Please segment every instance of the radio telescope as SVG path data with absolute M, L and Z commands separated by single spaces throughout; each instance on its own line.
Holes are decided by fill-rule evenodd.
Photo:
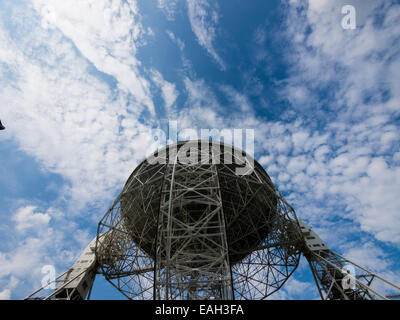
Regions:
M 243 299 L 256 300 L 265 299 L 281 288 L 298 266 L 302 254 L 308 260 L 321 299 L 388 299 L 398 296 L 388 294 L 400 288 L 388 281 L 330 250 L 312 229 L 302 221 L 298 220 L 292 207 L 288 204 L 261 165 L 241 150 L 226 144 L 214 141 L 197 140 L 176 143 L 160 149 L 139 164 L 127 181 L 122 191 L 99 223 L 97 235 L 70 269 L 56 278 L 56 289 L 44 296 L 42 287 L 25 299 L 88 299 L 96 274 L 101 274 L 118 290 L 129 299 L 182 300 L 239 300 Z M 352 268 L 359 270 L 358 274 L 350 272 Z M 377 291 L 385 285 L 384 294 Z

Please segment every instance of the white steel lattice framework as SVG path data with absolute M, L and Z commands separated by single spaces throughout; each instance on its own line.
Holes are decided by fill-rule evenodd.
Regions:
M 29 295 L 27 299 L 43 298 L 50 299 L 85 299 L 90 295 L 95 273 L 102 273 L 107 280 L 129 299 L 161 299 L 166 300 L 189 299 L 264 299 L 281 288 L 297 267 L 302 253 L 307 259 L 322 299 L 385 299 L 398 296 L 379 293 L 377 289 L 383 284 L 400 292 L 400 287 L 342 257 L 328 248 L 311 228 L 297 218 L 294 211 L 282 196 L 262 167 L 242 151 L 229 145 L 211 141 L 189 141 L 170 145 L 156 152 L 140 164 L 132 173 L 120 194 L 100 222 L 97 235 L 72 268 L 55 279 L 58 285 L 52 294 L 44 297 L 38 296 L 42 288 Z M 347 265 L 351 265 L 362 271 L 356 276 L 348 273 Z
M 295 213 L 282 197 L 262 168 L 245 154 L 230 146 L 202 141 L 193 141 L 170 146 L 156 154 L 158 163 L 145 161 L 134 171 L 121 194 L 99 225 L 99 239 L 104 239 L 98 250 L 104 255 L 101 264 L 102 273 L 122 292 L 130 298 L 181 299 L 262 299 L 279 289 L 296 268 L 301 252 L 295 247 L 301 235 L 291 222 L 296 220 Z M 237 168 L 248 168 L 241 176 L 237 174 Z

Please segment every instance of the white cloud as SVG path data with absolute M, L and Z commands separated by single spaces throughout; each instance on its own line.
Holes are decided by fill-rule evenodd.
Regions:
M 179 38 L 175 36 L 175 35 L 172 31 L 168 30 L 166 32 L 167 34 L 173 42 L 177 45 L 181 52 L 184 50 L 185 46 L 184 42 Z
M 216 28 L 218 21 L 218 13 L 207 0 L 187 0 L 188 14 L 192 29 L 197 38 L 200 45 L 205 48 L 222 70 L 226 70 L 226 64 L 218 54 L 214 47 L 214 42 L 216 35 Z
M 32 22 L 31 33 L 22 41 L 11 37 L 1 28 L 0 33 L 0 61 L 12 70 L 13 83 L 6 78 L 1 78 L 0 100 L 2 101 L 2 119 L 7 119 L 7 135 L 17 141 L 22 150 L 36 158 L 45 169 L 61 175 L 69 182 L 61 192 L 71 198 L 70 205 L 76 207 L 71 213 L 88 203 L 109 202 L 113 196 L 117 185 L 121 185 L 147 150 L 146 146 L 151 139 L 150 128 L 155 119 L 147 116 L 147 123 L 141 123 L 138 119 L 143 110 L 141 104 L 130 98 L 129 94 L 122 90 L 116 92 L 105 82 L 91 73 L 91 65 L 75 51 L 73 43 L 56 30 L 42 29 L 41 25 Z M 77 20 L 82 17 L 77 12 Z M 87 25 L 83 30 L 91 29 Z M 34 21 L 32 14 L 29 21 Z M 94 23 L 89 18 L 88 23 Z M 69 19 L 74 20 L 73 15 Z M 46 48 L 41 50 L 35 48 Z M 71 10 L 70 15 L 75 11 Z
M 367 170 L 368 176 L 363 178 L 353 186 L 348 184 L 344 187 L 355 193 L 357 199 L 361 202 L 362 208 L 353 207 L 353 211 L 359 212 L 357 218 L 361 224 L 362 229 L 366 231 L 371 232 L 375 235 L 378 240 L 400 244 L 400 236 L 398 230 L 400 230 L 400 214 L 399 216 L 400 202 L 398 199 L 398 190 L 397 186 L 400 178 L 400 168 L 389 168 L 386 162 L 380 158 L 375 158 L 369 164 Z
M 119 0 L 77 1 L 79 0 L 61 1 L 33 0 L 33 4 L 38 13 L 44 15 L 48 12 L 44 9 L 51 8 L 54 16 L 52 20 L 55 26 L 67 37 L 72 40 L 77 49 L 99 70 L 116 78 L 120 88 L 131 93 L 139 103 L 146 105 L 154 115 L 154 106 L 150 94 L 148 81 L 139 73 L 140 62 L 135 57 L 142 35 L 146 32 L 141 24 L 136 2 L 132 0 L 127 2 Z
M 155 84 L 161 89 L 162 97 L 163 97 L 167 114 L 169 114 L 175 112 L 171 109 L 175 103 L 178 96 L 179 95 L 175 85 L 173 83 L 166 81 L 160 72 L 156 70 L 152 70 L 152 79 Z
M 35 212 L 37 208 L 33 206 L 29 206 L 27 207 L 23 207 L 19 209 L 13 217 L 13 219 L 16 223 L 16 231 L 24 231 L 31 228 L 34 229 L 38 229 L 47 226 L 50 221 L 51 217 L 48 212 L 45 213 Z
M 194 74 L 193 67 L 191 61 L 187 58 L 186 57 L 184 53 L 185 43 L 171 31 L 170 30 L 166 30 L 166 32 L 169 37 L 178 47 L 180 51 L 181 55 L 182 64 L 184 72 L 188 74 Z
M 315 283 L 311 282 L 306 282 L 295 279 L 296 274 L 295 274 L 289 278 L 282 288 L 268 297 L 268 299 L 277 300 L 303 299 L 317 299 L 319 296 L 316 287 Z
M 350 260 L 361 266 L 367 270 L 376 274 L 382 277 L 395 285 L 399 285 L 398 273 L 393 264 L 394 257 L 389 255 L 389 254 L 373 243 L 366 241 L 368 242 L 353 242 L 343 246 L 345 247 L 343 255 Z M 386 283 L 375 277 L 371 284 L 371 288 L 372 288 L 381 294 L 398 294 L 397 290 Z M 356 267 L 354 269 L 356 275 L 364 274 L 366 272 Z
M 179 118 L 180 122 L 183 127 L 216 128 L 220 128 L 222 123 L 222 119 L 220 116 L 221 107 L 214 93 L 206 84 L 204 80 L 197 80 L 193 81 L 188 78 L 184 79 L 185 88 L 188 94 L 187 104 L 188 108 L 181 110 Z
M 0 300 L 10 300 L 12 297 L 12 290 L 18 285 L 20 281 L 16 278 L 12 276 L 6 286 L 6 288 L 1 291 L 0 292 Z
M 308 140 L 309 136 L 308 132 L 304 131 L 293 132 L 292 138 L 295 149 L 296 148 L 302 149 Z
M 295 1 L 289 6 L 288 33 L 295 47 L 288 58 L 293 64 L 288 85 L 282 90 L 297 110 L 308 108 L 315 117 L 320 108 L 316 91 L 329 88 L 333 98 L 323 107 L 335 115 L 319 130 L 309 130 L 310 123 L 299 119 L 292 122 L 266 122 L 256 118 L 247 96 L 229 86 L 217 86 L 231 105 L 222 106 L 213 89 L 202 80 L 183 79 L 189 100 L 178 116 L 180 126 L 200 128 L 256 128 L 256 150 L 261 150 L 260 161 L 285 193 L 301 217 L 320 227 L 328 244 L 343 244 L 343 229 L 332 234 L 332 218 L 352 219 L 353 223 L 379 240 L 400 245 L 399 223 L 400 202 L 397 194 L 400 179 L 399 164 L 391 161 L 400 161 L 398 146 L 399 127 L 392 124 L 393 114 L 399 110 L 400 82 L 396 73 L 400 66 L 395 46 L 391 46 L 398 33 L 399 6 L 383 7 L 383 24 L 377 27 L 369 19 L 353 33 L 346 33 L 340 27 L 340 10 L 334 13 L 332 3 L 312 1 L 304 16 L 298 16 Z M 34 5 L 38 13 L 45 15 L 44 7 L 51 5 L 57 18 L 48 22 L 51 28 L 43 29 L 40 23 L 32 24 L 30 32 L 22 41 L 14 38 L 0 27 L 0 62 L 8 66 L 13 73 L 12 79 L 0 78 L 0 99 L 2 103 L 2 115 L 8 122 L 6 134 L 17 141 L 22 150 L 35 157 L 45 169 L 62 175 L 70 185 L 61 191 L 74 205 L 110 201 L 114 192 L 148 151 L 151 140 L 149 129 L 157 120 L 151 116 L 144 124 L 137 119 L 147 110 L 154 110 L 149 88 L 150 82 L 139 72 L 141 65 L 135 56 L 145 33 L 134 1 L 54 1 L 34 0 Z M 36 280 L 40 275 L 40 264 L 51 262 L 51 253 L 61 251 L 65 261 L 71 261 L 77 250 L 69 248 L 66 230 L 77 228 L 74 221 L 63 230 L 58 226 L 59 235 L 55 236 L 52 211 L 26 206 L 18 210 L 14 217 L 16 236 L 27 235 L 24 231 L 38 229 L 42 231 L 17 240 L 17 248 L 0 254 L 0 280 L 8 283 L 10 277 L 22 279 L 32 272 Z M 199 42 L 223 70 L 227 67 L 215 49 L 218 15 L 213 2 L 188 0 L 187 5 L 191 27 Z M 173 108 L 178 94 L 175 85 L 165 80 L 159 72 L 154 70 L 152 80 L 160 89 L 167 108 Z M 93 68 L 115 78 L 118 91 L 92 73 Z M 78 230 L 73 240 L 74 248 L 90 240 L 87 231 Z M 309 288 L 308 284 L 296 280 L 287 284 L 296 293 Z M 347 253 L 363 263 L 369 247 L 359 253 L 349 249 Z M 176 8 L 169 2 L 158 0 L 159 8 L 169 10 L 173 18 Z M 185 44 L 171 32 L 166 32 L 182 52 Z M 11 297 L 13 289 L 7 288 L 0 292 L 0 296 Z M 388 91 L 387 99 L 380 99 L 378 87 Z M 255 38 L 261 45 L 266 36 L 260 33 Z M 380 253 L 371 249 L 371 256 Z M 305 34 L 309 24 L 311 34 Z M 75 214 L 81 213 L 78 206 Z
M 10 289 L 5 289 L 1 291 L 0 292 L 0 300 L 10 300 L 11 296 L 11 293 Z
M 59 209 L 43 209 L 29 204 L 19 207 L 9 220 L 9 228 L 2 228 L 2 239 L 12 239 L 3 246 L 0 255 L 0 284 L 3 298 L 22 297 L 40 286 L 41 267 L 46 264 L 55 265 L 58 274 L 71 266 L 77 254 L 94 236 L 80 227 L 83 221 L 97 222 L 122 184 L 146 153 L 152 141 L 150 128 L 156 123 L 156 119 L 147 113 L 152 110 L 152 101 L 148 91 L 149 83 L 139 72 L 140 63 L 135 58 L 137 47 L 141 45 L 142 31 L 134 1 L 94 1 L 84 2 L 76 1 L 54 2 L 34 1 L 36 12 L 25 6 L 13 6 L 13 30 L 0 26 L 0 63 L 11 72 L 0 76 L 0 95 L 2 119 L 6 119 L 7 127 L 5 137 L 13 140 L 21 150 L 34 158 L 42 170 L 60 175 L 65 182 L 59 191 L 59 198 L 52 204 Z M 41 8 L 46 5 L 52 5 L 57 16 L 51 28 L 39 22 L 37 12 L 44 14 Z M 88 214 L 82 215 L 82 208 L 91 203 L 97 209 Z M 22 284 L 14 288 L 9 285 L 14 277 Z M 29 28 L 29 32 L 20 37 L 13 35 L 21 33 L 24 28 Z M 113 83 L 103 80 L 110 78 L 106 74 L 114 76 Z M 64 207 L 61 214 L 58 206 Z M 138 121 L 144 115 L 146 120 Z
M 10 300 L 12 297 L 12 291 L 20 282 L 17 278 L 13 277 L 11 277 L 7 285 L 7 288 L 6 288 L 0 292 L 0 300 Z
M 7 238 L 12 238 L 12 245 L 8 244 L 3 251 L 0 252 L 0 284 L 4 289 L 2 293 L 5 298 L 16 296 L 25 296 L 31 291 L 40 287 L 43 275 L 40 271 L 44 265 L 52 265 L 56 268 L 56 272 L 60 273 L 71 267 L 78 254 L 89 242 L 92 236 L 84 229 L 80 228 L 76 222 L 69 216 L 52 208 L 44 210 L 31 205 L 27 205 L 18 208 L 13 215 L 11 220 L 16 223 L 9 225 L 2 235 Z
M 379 273 L 386 270 L 390 265 L 390 261 L 384 251 L 375 245 L 369 242 L 363 243 L 350 243 L 343 253 L 344 256 L 350 260 L 355 262 L 370 271 Z
M 356 30 L 344 30 L 341 26 L 341 1 L 321 1 L 297 2 L 289 1 L 286 36 L 292 40 L 293 50 L 288 50 L 287 58 L 292 67 L 286 84 L 282 90 L 296 110 L 309 110 L 313 124 L 315 119 L 325 126 L 311 136 L 305 123 L 270 124 L 269 134 L 271 138 L 263 144 L 269 155 L 283 154 L 289 156 L 302 156 L 301 161 L 292 161 L 288 167 L 280 165 L 276 156 L 274 161 L 269 160 L 267 169 L 277 167 L 279 171 L 291 171 L 292 178 L 288 180 L 283 175 L 273 174 L 291 193 L 292 201 L 300 216 L 312 220 L 321 225 L 328 224 L 327 220 L 336 217 L 352 218 L 362 230 L 371 234 L 378 240 L 400 245 L 398 233 L 400 226 L 400 201 L 396 193 L 400 186 L 398 163 L 394 162 L 399 147 L 396 138 L 400 133 L 399 127 L 392 120 L 398 112 L 400 104 L 399 77 L 392 73 L 400 66 L 400 59 L 396 53 L 397 47 L 392 45 L 398 37 L 399 24 L 394 22 L 400 17 L 400 5 L 372 1 L 362 8 L 362 21 Z M 317 92 L 329 92 L 330 98 L 322 104 Z M 320 210 L 317 205 L 321 204 L 326 217 L 318 219 L 312 215 Z M 376 24 L 372 18 L 377 15 L 381 15 L 382 23 Z M 337 209 L 329 208 L 328 203 L 333 203 Z M 289 138 L 294 144 L 284 143 Z M 361 7 L 357 1 L 357 11 Z M 299 190 L 306 190 L 301 195 Z
M 176 12 L 178 3 L 179 3 L 179 0 L 157 0 L 157 7 L 163 11 L 169 21 L 174 21 L 175 19 Z
M 308 162 L 305 156 L 303 154 L 302 156 L 292 157 L 291 157 L 287 166 L 286 167 L 287 171 L 289 174 L 293 175 L 304 170 L 307 167 L 308 163 Z
M 236 112 L 240 110 L 240 111 L 249 115 L 253 113 L 253 108 L 251 103 L 245 94 L 242 93 L 237 91 L 233 88 L 230 86 L 226 85 L 222 85 L 221 84 L 220 89 L 226 96 L 230 101 L 232 105 L 228 106 L 229 110 L 235 111 Z

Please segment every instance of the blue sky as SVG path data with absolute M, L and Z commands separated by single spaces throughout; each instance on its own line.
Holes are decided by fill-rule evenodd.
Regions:
M 331 248 L 397 283 L 400 266 L 400 149 L 399 145 L 400 85 L 400 6 L 398 1 L 358 0 L 343 1 L 325 0 L 294 1 L 182 0 L 64 0 L 18 0 L 0 2 L 0 118 L 7 129 L 0 132 L 1 171 L 0 190 L 0 299 L 21 299 L 40 285 L 43 265 L 53 264 L 59 274 L 70 266 L 96 233 L 97 224 L 137 164 L 158 145 L 152 138 L 151 129 L 165 127 L 169 120 L 177 121 L 179 129 L 234 128 L 255 130 L 255 157 L 264 167 L 301 219 L 309 222 Z M 284 288 L 273 296 L 277 299 L 313 299 L 318 295 L 306 262 L 302 259 L 301 264 Z M 92 298 L 119 298 L 120 294 L 99 277 Z M 343 29 L 341 8 L 350 3 L 356 10 L 356 29 Z

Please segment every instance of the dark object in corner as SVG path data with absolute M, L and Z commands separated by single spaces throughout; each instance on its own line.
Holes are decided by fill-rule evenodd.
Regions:
M 4 130 L 5 128 L 2 124 L 0 119 L 0 130 Z

